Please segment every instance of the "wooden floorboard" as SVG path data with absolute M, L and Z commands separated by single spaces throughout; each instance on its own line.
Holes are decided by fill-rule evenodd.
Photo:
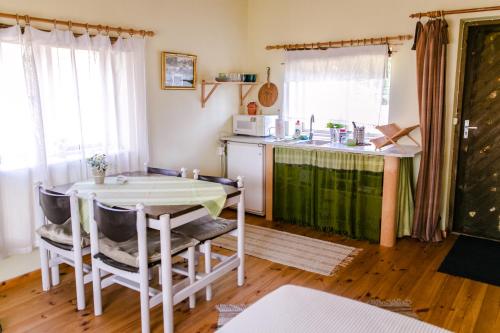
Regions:
M 249 256 L 247 256 L 246 282 L 243 287 L 236 287 L 236 273 L 232 272 L 214 284 L 214 299 L 209 302 L 205 301 L 203 292 L 198 292 L 196 309 L 190 310 L 185 302 L 175 306 L 175 332 L 211 332 L 215 330 L 218 315 L 215 309 L 215 304 L 251 304 L 278 287 L 289 283 L 304 286 L 363 301 L 371 299 L 407 299 L 412 302 L 414 310 L 421 320 L 458 332 L 500 332 L 500 288 L 482 283 L 437 272 L 439 265 L 455 241 L 454 235 L 442 243 L 428 244 L 409 239 L 399 240 L 396 247 L 390 249 L 366 242 L 348 239 L 342 236 L 323 233 L 299 226 L 267 222 L 264 218 L 247 215 L 247 223 L 263 226 L 356 247 L 363 250 L 347 267 L 340 269 L 335 275 L 328 277 Z M 6 332 L 140 332 L 140 314 L 138 293 L 117 285 L 106 288 L 103 293 L 104 314 L 95 318 L 93 313 L 91 285 L 86 285 L 87 307 L 85 311 L 76 311 L 73 269 L 63 266 L 60 285 L 45 293 L 41 291 L 40 272 L 34 272 L 0 285 L 0 322 Z M 151 310 L 151 324 L 153 332 L 163 332 L 161 305 Z M 235 216 L 233 211 L 223 213 L 228 216 Z

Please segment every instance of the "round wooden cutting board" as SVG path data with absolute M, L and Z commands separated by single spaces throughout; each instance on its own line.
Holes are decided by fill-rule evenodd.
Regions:
M 278 95 L 278 91 L 277 87 L 274 83 L 270 82 L 270 67 L 267 67 L 267 81 L 260 89 L 258 95 L 259 102 L 262 106 L 267 107 L 271 107 L 276 102 Z

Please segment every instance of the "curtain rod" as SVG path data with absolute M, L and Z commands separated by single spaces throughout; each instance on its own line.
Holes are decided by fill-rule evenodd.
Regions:
M 427 17 L 434 18 L 441 17 L 447 15 L 467 13 L 481 12 L 490 11 L 500 10 L 500 6 L 491 6 L 489 7 L 483 7 L 463 9 L 449 10 L 443 10 L 423 12 L 411 14 L 409 17 L 412 18 L 416 18 Z
M 390 42 L 397 41 L 401 41 L 410 40 L 414 37 L 411 35 L 400 35 L 396 36 L 390 36 L 371 38 L 356 39 L 335 41 L 324 42 L 291 44 L 269 45 L 264 48 L 267 50 L 280 49 L 284 49 L 288 51 L 299 50 L 312 50 L 343 47 L 352 46 L 379 45 L 386 44 L 393 44 Z
M 115 32 L 119 34 L 124 33 L 131 35 L 137 34 L 144 36 L 154 36 L 154 31 L 138 30 L 129 28 L 113 27 L 106 25 L 100 25 L 86 23 L 74 22 L 70 20 L 49 19 L 45 18 L 29 16 L 30 15 L 24 15 L 5 13 L 0 12 L 0 17 L 5 18 L 14 19 L 18 23 L 22 20 L 25 24 L 29 24 L 33 21 L 47 23 L 56 26 L 58 25 L 67 26 L 71 31 L 73 27 L 83 28 L 87 30 L 92 29 L 96 30 L 98 33 L 103 31 L 109 34 L 109 32 Z

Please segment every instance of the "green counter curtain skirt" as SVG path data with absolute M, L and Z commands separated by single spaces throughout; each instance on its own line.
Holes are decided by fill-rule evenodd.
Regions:
M 275 150 L 273 212 L 275 219 L 290 223 L 313 227 L 320 230 L 332 232 L 358 239 L 365 239 L 375 242 L 379 242 L 382 199 L 383 169 L 384 161 L 382 156 L 292 148 L 278 147 Z

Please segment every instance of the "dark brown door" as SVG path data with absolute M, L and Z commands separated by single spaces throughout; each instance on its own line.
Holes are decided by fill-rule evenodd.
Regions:
M 466 50 L 464 74 L 462 88 L 461 123 L 455 196 L 453 230 L 461 233 L 498 240 L 500 240 L 500 69 L 500 25 L 497 21 L 495 24 L 485 24 L 466 27 Z

